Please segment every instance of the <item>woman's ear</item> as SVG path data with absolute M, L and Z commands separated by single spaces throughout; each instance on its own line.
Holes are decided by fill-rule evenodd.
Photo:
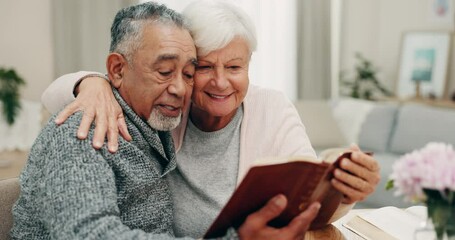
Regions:
M 108 76 L 113 86 L 118 89 L 121 86 L 126 65 L 128 64 L 126 60 L 121 54 L 115 53 L 110 53 L 107 58 L 106 65 L 107 71 L 108 69 Z

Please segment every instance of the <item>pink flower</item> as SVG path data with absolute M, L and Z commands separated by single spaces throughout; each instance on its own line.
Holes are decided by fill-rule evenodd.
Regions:
M 413 152 L 406 154 L 396 161 L 393 166 L 393 171 L 390 177 L 394 182 L 394 186 L 396 189 L 395 195 L 404 195 L 406 200 L 417 201 L 425 201 L 426 197 L 423 191 L 424 188 L 429 189 L 434 189 L 442 191 L 447 190 L 455 191 L 455 152 L 453 148 L 450 144 L 440 143 L 428 143 L 425 147 L 419 150 L 414 150 Z

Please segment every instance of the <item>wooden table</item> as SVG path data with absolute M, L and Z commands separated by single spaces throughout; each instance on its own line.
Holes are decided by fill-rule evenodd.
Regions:
M 328 226 L 324 228 L 319 230 L 311 231 L 307 232 L 305 236 L 305 240 L 315 240 L 315 239 L 319 240 L 323 239 L 338 240 L 365 240 L 353 232 L 349 230 L 342 226 L 343 223 L 349 220 L 357 214 L 361 212 L 370 211 L 373 209 L 353 209 L 344 216 L 335 222 Z

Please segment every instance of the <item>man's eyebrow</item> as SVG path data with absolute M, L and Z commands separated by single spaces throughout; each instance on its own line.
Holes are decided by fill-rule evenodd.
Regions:
M 157 59 L 158 63 L 160 61 L 172 60 L 179 59 L 179 55 L 175 54 L 162 54 L 164 55 L 159 55 Z
M 162 54 L 164 55 L 159 55 L 156 62 L 157 63 L 164 61 L 173 60 L 177 60 L 181 57 L 177 54 Z M 193 58 L 189 59 L 189 61 L 192 65 L 197 66 L 197 62 L 198 63 L 196 58 Z

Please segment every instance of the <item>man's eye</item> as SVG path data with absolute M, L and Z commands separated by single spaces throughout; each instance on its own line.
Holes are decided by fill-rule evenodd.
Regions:
M 159 74 L 166 77 L 171 75 L 172 73 L 172 71 L 159 71 Z
M 193 86 L 194 82 L 193 75 L 191 74 L 184 74 L 185 78 L 184 79 L 187 84 L 191 86 Z

